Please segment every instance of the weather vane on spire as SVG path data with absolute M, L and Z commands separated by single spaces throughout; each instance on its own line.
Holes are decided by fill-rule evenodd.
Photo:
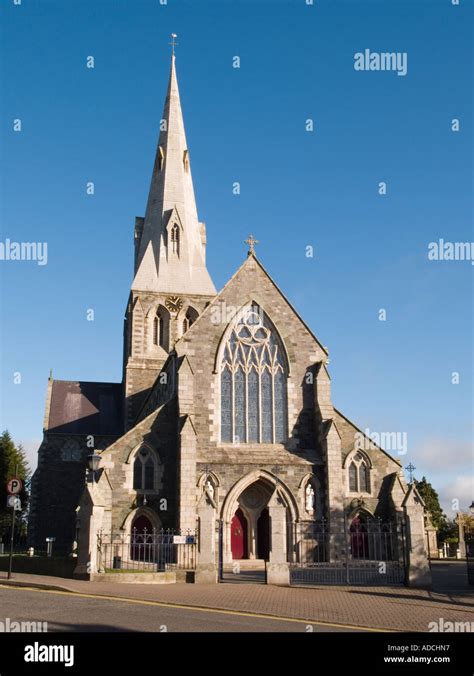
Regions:
M 172 47 L 172 54 L 174 57 L 175 53 L 175 45 L 176 47 L 178 43 L 175 42 L 175 41 L 177 37 L 177 34 L 173 33 L 170 36 L 172 41 L 169 43 Z
M 252 234 L 251 234 L 245 242 L 249 247 L 248 255 L 254 255 L 255 253 L 255 245 L 260 243 L 259 242 L 259 241 L 254 238 Z

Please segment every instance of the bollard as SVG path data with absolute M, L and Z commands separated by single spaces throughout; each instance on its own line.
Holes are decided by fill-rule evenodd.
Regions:
M 53 544 L 55 540 L 55 538 L 53 537 L 48 537 L 47 539 L 46 537 L 47 549 L 47 556 L 50 557 L 52 556 Z

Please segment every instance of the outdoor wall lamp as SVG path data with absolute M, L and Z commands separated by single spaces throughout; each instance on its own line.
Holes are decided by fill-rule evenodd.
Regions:
M 99 469 L 101 458 L 101 456 L 95 453 L 93 453 L 88 456 L 87 465 L 89 470 L 90 470 L 92 481 L 93 484 L 95 481 L 95 472 Z

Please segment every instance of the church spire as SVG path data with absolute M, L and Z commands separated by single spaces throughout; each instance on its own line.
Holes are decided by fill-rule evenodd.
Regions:
M 214 295 L 216 291 L 205 264 L 205 225 L 198 221 L 188 148 L 186 139 L 176 72 L 174 48 L 176 35 L 172 34 L 173 51 L 171 59 L 171 70 L 162 119 L 160 123 L 160 132 L 145 217 L 137 220 L 135 233 L 136 243 L 136 256 L 135 277 L 131 289 L 179 294 Z

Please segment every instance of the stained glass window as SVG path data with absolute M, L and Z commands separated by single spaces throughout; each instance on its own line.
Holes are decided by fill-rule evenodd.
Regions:
M 259 442 L 259 377 L 255 368 L 252 368 L 248 374 L 248 442 Z
M 282 371 L 278 371 L 274 377 L 274 408 L 275 420 L 274 424 L 275 428 L 275 442 L 284 442 L 287 437 L 287 416 L 286 418 L 287 404 L 286 375 Z
M 277 332 L 268 318 L 258 305 L 253 304 L 243 310 L 235 321 L 224 348 L 222 361 L 220 366 L 221 376 L 221 440 L 225 442 L 246 443 L 284 443 L 288 437 L 287 384 L 287 365 L 282 345 Z
M 243 368 L 239 367 L 234 375 L 234 383 L 235 401 L 234 405 L 235 413 L 235 429 L 234 440 L 237 444 L 245 440 L 245 420 L 246 416 L 245 405 L 245 380 Z
M 221 376 L 221 433 L 222 441 L 228 442 L 232 442 L 232 375 L 229 367 L 225 367 Z
M 352 492 L 359 492 L 370 493 L 370 467 L 368 462 L 362 453 L 357 452 L 354 457 L 349 467 L 349 490 Z
M 266 442 L 271 443 L 273 434 L 273 425 L 272 414 L 273 410 L 272 393 L 272 376 L 268 369 L 264 369 L 261 375 L 261 399 L 262 421 L 262 442 Z

